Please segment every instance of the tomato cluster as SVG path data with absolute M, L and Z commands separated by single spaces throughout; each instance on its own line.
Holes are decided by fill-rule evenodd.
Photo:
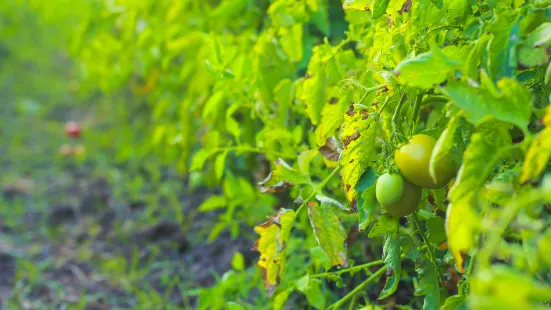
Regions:
M 388 214 L 397 217 L 405 216 L 415 211 L 417 208 L 421 199 L 421 194 L 422 188 L 434 189 L 443 187 L 450 182 L 456 172 L 456 168 L 455 163 L 449 154 L 437 163 L 435 167 L 435 175 L 436 181 L 434 181 L 429 172 L 430 159 L 437 140 L 427 135 L 420 134 L 412 137 L 409 142 L 396 151 L 395 156 L 395 162 L 401 173 L 397 174 L 386 173 L 380 176 L 376 184 L 376 197 L 378 201 Z

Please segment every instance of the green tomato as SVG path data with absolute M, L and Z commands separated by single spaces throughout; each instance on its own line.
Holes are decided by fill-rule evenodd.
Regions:
M 394 174 L 386 173 L 377 178 L 376 189 L 376 197 L 378 202 L 382 205 L 389 205 L 397 203 L 401 198 L 403 194 L 404 188 L 404 182 L 403 178 L 398 174 Z
M 400 217 L 408 215 L 415 211 L 418 207 L 421 200 L 421 196 L 422 190 L 418 187 L 413 185 L 404 179 L 402 182 L 403 185 L 402 189 L 402 193 L 398 201 L 388 204 L 384 203 L 379 200 L 378 192 L 379 182 L 377 182 L 376 195 L 379 202 L 388 215 L 396 217 Z
M 435 139 L 427 135 L 420 134 L 412 137 L 409 142 L 396 151 L 395 156 L 396 164 L 404 178 L 411 183 L 419 187 L 433 189 L 440 188 L 448 184 L 456 173 L 456 166 L 450 154 L 446 155 L 435 167 L 435 173 L 438 182 L 434 182 L 429 173 L 429 164 L 433 149 L 436 143 Z

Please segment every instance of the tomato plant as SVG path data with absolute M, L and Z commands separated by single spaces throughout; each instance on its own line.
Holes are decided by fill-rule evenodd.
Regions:
M 264 210 L 273 209 L 266 222 L 253 228 L 259 237 L 253 248 L 259 252 L 258 264 L 266 292 L 276 308 L 281 309 L 294 291 L 305 296 L 305 302 L 316 308 L 340 308 L 362 302 L 364 307 L 394 306 L 392 299 L 401 281 L 413 293 L 400 307 L 435 309 L 539 308 L 551 302 L 551 281 L 549 277 L 549 188 L 540 186 L 543 175 L 549 172 L 551 128 L 549 123 L 551 2 L 543 0 L 498 1 L 451 0 L 333 1 L 144 1 L 140 4 L 121 0 L 119 5 L 98 2 L 88 7 L 89 18 L 75 31 L 72 54 L 83 67 L 81 89 L 97 87 L 116 98 L 119 91 L 132 99 L 124 102 L 140 122 L 137 146 L 142 153 L 153 153 L 206 186 L 221 186 L 225 192 L 202 210 L 223 209 L 219 224 L 208 234 L 214 237 L 226 229 L 236 236 L 240 231 L 237 221 L 261 220 L 255 202 Z M 376 174 L 396 164 L 404 178 L 403 194 L 376 189 Z M 370 285 L 383 279 L 377 300 L 356 298 Z M 258 194 L 284 196 L 294 203 L 258 198 Z M 133 152 L 120 153 L 119 160 L 131 158 Z M 457 172 L 456 179 L 448 189 L 443 188 Z M 385 213 L 397 216 L 409 214 L 404 222 Z M 362 281 L 350 276 L 362 270 Z M 201 299 L 205 308 L 211 306 L 207 297 Z M 345 288 L 336 291 L 330 280 Z M 438 246 L 446 241 L 449 248 L 443 251 Z M 397 190 L 399 182 L 388 182 Z M 121 104 L 121 114 L 129 118 Z M 367 268 L 380 265 L 376 271 Z

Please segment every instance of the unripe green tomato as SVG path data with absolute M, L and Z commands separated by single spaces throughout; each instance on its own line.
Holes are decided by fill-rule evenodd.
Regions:
M 382 205 L 389 205 L 397 203 L 401 199 L 404 189 L 404 182 L 403 178 L 398 174 L 394 174 L 386 173 L 377 178 L 376 189 L 376 197 L 378 202 Z
M 387 204 L 379 202 L 385 211 L 390 215 L 396 217 L 402 217 L 408 215 L 417 210 L 421 199 L 422 190 L 418 187 L 413 185 L 406 180 L 403 180 L 403 190 L 402 194 L 400 198 L 397 202 L 391 204 Z
M 437 140 L 427 135 L 419 134 L 412 137 L 409 142 L 396 151 L 395 156 L 396 163 L 403 177 L 412 184 L 423 188 L 436 189 L 447 185 L 456 173 L 456 166 L 450 154 L 446 155 L 443 159 L 438 162 L 435 168 L 436 182 L 431 178 L 429 171 L 429 165 L 432 152 Z

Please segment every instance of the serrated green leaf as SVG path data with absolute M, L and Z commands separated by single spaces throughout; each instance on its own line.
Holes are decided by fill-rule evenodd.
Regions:
M 504 78 L 497 83 L 497 85 L 503 97 L 498 98 L 494 97 L 489 90 L 476 87 L 460 81 L 449 81 L 445 87 L 441 87 L 442 92 L 452 100 L 454 104 L 463 109 L 466 118 L 471 122 L 476 125 L 480 124 L 487 120 L 491 117 L 514 124 L 523 129 L 526 128 L 530 120 L 532 105 L 531 106 L 532 98 L 530 92 L 514 79 Z
M 341 136 L 343 145 L 343 150 L 340 162 L 342 168 L 341 173 L 346 197 L 353 209 L 357 209 L 357 198 L 358 194 L 356 187 L 362 175 L 370 165 L 370 159 L 375 149 L 375 141 L 378 125 L 377 121 L 369 117 L 369 110 L 365 109 L 357 110 L 352 106 L 345 114 L 345 119 Z
M 397 67 L 395 68 L 394 73 L 401 84 L 421 88 L 429 88 L 446 80 L 454 70 L 460 66 L 460 64 L 445 57 L 445 55 L 440 51 L 435 50 L 430 52 L 424 53 L 412 58 L 407 59 L 399 63 Z
M 332 264 L 344 267 L 348 267 L 346 239 L 347 235 L 341 222 L 336 213 L 336 210 L 327 203 L 318 204 L 311 201 L 308 205 L 308 213 L 313 230 L 318 243 L 330 259 Z
M 378 220 L 374 225 L 370 231 L 368 235 L 369 238 L 375 238 L 373 237 L 383 236 L 389 233 L 396 231 L 398 228 L 398 223 L 396 219 L 396 218 L 387 215 L 383 215 L 378 218 Z
M 286 249 L 291 229 L 294 223 L 295 217 L 295 210 L 281 209 L 274 216 L 270 217 L 268 221 L 255 227 L 254 231 L 261 236 L 255 243 L 252 249 L 260 252 L 260 258 L 257 265 L 262 271 L 266 293 L 268 297 L 272 296 L 275 291 L 276 286 L 279 284 L 281 275 L 285 266 L 286 258 Z
M 417 296 L 425 296 L 423 306 L 424 310 L 438 309 L 440 305 L 440 291 L 438 278 L 437 271 L 437 267 L 429 260 L 425 258 L 420 265 L 416 270 L 419 276 L 419 287 L 415 294 Z
M 438 183 L 436 172 L 436 168 L 438 164 L 451 150 L 453 146 L 454 139 L 455 133 L 459 127 L 460 121 L 460 117 L 453 117 L 449 122 L 447 127 L 442 133 L 438 139 L 433 149 L 429 165 L 429 172 L 431 177 L 435 183 Z
M 383 249 L 383 258 L 384 262 L 387 266 L 387 276 L 384 288 L 383 288 L 378 299 L 381 300 L 386 298 L 393 294 L 396 290 L 398 286 L 400 280 L 401 268 L 401 261 L 400 244 L 398 234 L 398 230 L 394 232 L 386 234 L 385 243 Z

